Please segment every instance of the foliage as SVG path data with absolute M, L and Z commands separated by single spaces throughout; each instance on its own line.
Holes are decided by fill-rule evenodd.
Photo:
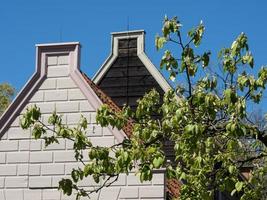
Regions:
M 5 110 L 11 102 L 12 98 L 13 97 L 15 92 L 14 88 L 7 83 L 1 83 L 0 86 L 0 117 L 1 115 Z
M 75 159 L 83 163 L 85 167 L 72 170 L 71 179 L 63 179 L 59 184 L 64 193 L 68 195 L 72 194 L 73 190 L 77 190 L 77 197 L 90 195 L 90 193 L 98 191 L 102 188 L 110 185 L 120 174 L 135 171 L 142 181 L 151 180 L 153 176 L 153 170 L 165 167 L 168 178 L 173 178 L 183 182 L 180 199 L 213 199 L 215 192 L 220 191 L 245 199 L 265 199 L 267 183 L 266 176 L 267 136 L 264 130 L 260 129 L 248 119 L 247 104 L 260 102 L 267 80 L 267 67 L 262 67 L 256 76 L 249 74 L 247 69 L 254 67 L 254 59 L 249 49 L 247 36 L 242 32 L 229 48 L 223 48 L 219 55 L 219 59 L 223 72 L 219 73 L 220 69 L 213 66 L 209 66 L 210 52 L 205 52 L 199 55 L 195 53 L 196 49 L 201 43 L 205 29 L 202 22 L 196 27 L 189 31 L 186 39 L 182 37 L 181 24 L 176 18 L 170 19 L 166 17 L 163 24 L 162 36 L 157 36 L 155 41 L 157 49 L 163 48 L 166 43 L 172 43 L 177 47 L 176 54 L 181 55 L 175 58 L 170 50 L 166 50 L 162 58 L 160 66 L 168 71 L 170 79 L 174 81 L 180 76 L 186 77 L 186 85 L 166 93 L 159 110 L 160 97 L 156 90 L 152 90 L 139 100 L 136 112 L 132 112 L 128 106 L 124 107 L 120 113 L 114 113 L 107 105 L 103 105 L 98 111 L 97 120 L 101 126 L 111 126 L 121 128 L 130 120 L 133 124 L 132 136 L 121 143 L 108 147 L 93 146 L 85 133 L 87 124 L 86 119 L 82 117 L 80 122 L 76 128 L 70 128 L 63 124 L 60 116 L 55 113 L 49 118 L 49 126 L 44 125 L 40 119 L 40 110 L 36 107 L 30 108 L 24 115 L 21 122 L 21 126 L 26 129 L 32 127 L 34 138 L 43 138 L 47 145 L 57 141 L 58 136 L 74 141 Z M 101 187 L 91 191 L 85 191 L 76 184 L 86 176 L 93 176 L 94 180 L 103 183 Z M 164 140 L 171 140 L 174 144 L 175 160 L 166 162 L 166 158 L 163 149 Z M 242 174 L 244 167 L 249 167 L 250 173 L 248 178 L 244 178 Z M 49 137 L 46 133 L 53 130 L 55 135 Z M 84 162 L 84 156 L 89 157 L 89 162 Z M 85 149 L 89 152 L 87 156 L 82 153 Z M 155 114 L 162 116 L 159 120 L 155 118 Z

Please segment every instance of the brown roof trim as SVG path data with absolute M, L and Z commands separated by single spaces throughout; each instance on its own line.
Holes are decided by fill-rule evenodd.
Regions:
M 178 199 L 180 196 L 180 190 L 182 183 L 179 181 L 175 179 L 169 179 L 168 181 L 167 179 L 166 189 L 167 197 L 171 199 L 173 198 Z
M 111 111 L 117 112 L 121 112 L 121 110 L 119 106 L 107 95 L 88 77 L 85 73 L 81 72 L 81 73 L 85 80 L 93 90 L 98 97 L 102 102 L 102 103 L 107 105 L 113 110 Z M 127 137 L 131 137 L 132 133 L 133 125 L 131 121 L 128 121 L 127 123 L 122 129 L 127 136 Z

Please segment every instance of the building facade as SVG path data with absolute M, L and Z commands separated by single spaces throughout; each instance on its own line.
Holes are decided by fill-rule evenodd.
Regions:
M 110 146 L 121 141 L 129 135 L 122 130 L 112 129 L 111 127 L 103 128 L 96 124 L 96 110 L 104 103 L 114 106 L 118 109 L 125 103 L 135 107 L 134 101 L 142 96 L 144 92 L 155 86 L 163 94 L 170 86 L 145 55 L 144 50 L 144 31 L 131 32 L 112 34 L 112 51 L 111 55 L 97 73 L 94 80 L 102 90 L 97 87 L 85 74 L 80 71 L 80 44 L 76 42 L 68 43 L 40 44 L 36 46 L 37 55 L 36 62 L 36 71 L 0 119 L 0 200 L 56 200 L 75 199 L 75 196 L 66 196 L 57 190 L 58 182 L 63 178 L 69 177 L 72 169 L 79 166 L 74 157 L 73 146 L 72 142 L 59 138 L 59 144 L 54 144 L 45 148 L 44 141 L 31 138 L 31 130 L 23 131 L 19 125 L 20 118 L 27 107 L 36 104 L 42 112 L 42 122 L 46 124 L 49 116 L 55 111 L 62 115 L 64 123 L 70 126 L 76 126 L 82 114 L 89 121 L 87 135 L 95 146 Z M 128 175 L 122 174 L 112 186 L 103 189 L 99 192 L 92 195 L 92 199 L 103 200 L 143 199 L 156 200 L 165 199 L 167 188 L 164 170 L 155 173 L 153 181 L 141 183 L 134 173 Z M 88 189 L 99 186 L 90 177 L 83 180 L 80 186 Z M 135 80 L 142 84 L 144 90 L 140 91 L 134 84 Z M 107 89 L 107 85 L 111 86 L 112 90 Z M 130 53 L 135 59 L 131 60 Z M 115 84 L 127 84 L 122 86 Z M 126 83 L 124 81 L 126 72 Z M 104 77 L 111 77 L 105 80 Z

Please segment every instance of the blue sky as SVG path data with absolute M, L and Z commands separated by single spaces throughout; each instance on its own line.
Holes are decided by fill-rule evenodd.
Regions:
M 154 40 L 156 33 L 160 33 L 162 20 L 165 14 L 169 16 L 178 16 L 184 26 L 185 31 L 197 24 L 202 19 L 206 27 L 205 36 L 203 42 L 203 49 L 210 50 L 213 52 L 213 59 L 212 63 L 216 64 L 216 55 L 220 48 L 229 46 L 237 35 L 244 31 L 248 36 L 251 50 L 254 55 L 256 66 L 267 64 L 267 2 L 262 0 L 257 1 L 241 0 L 205 0 L 201 1 L 185 0 L 155 0 L 151 1 L 139 0 L 100 0 L 96 1 L 82 0 L 29 0 L 25 1 L 19 0 L 2 0 L 0 6 L 0 26 L 1 24 L 0 41 L 1 46 L 0 51 L 1 66 L 0 82 L 9 82 L 19 91 L 35 70 L 35 44 L 39 43 L 80 41 L 82 45 L 82 56 L 81 67 L 91 78 L 107 57 L 110 51 L 110 32 L 124 31 L 127 30 L 127 18 L 129 18 L 129 30 L 144 29 L 146 32 L 146 52 L 154 64 L 158 65 L 161 55 L 154 47 Z

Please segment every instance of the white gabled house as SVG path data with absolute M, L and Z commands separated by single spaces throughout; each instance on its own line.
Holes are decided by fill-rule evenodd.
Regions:
M 46 123 L 48 118 L 55 110 L 59 113 L 63 115 L 64 122 L 69 125 L 74 125 L 79 121 L 81 114 L 87 118 L 89 123 L 87 133 L 94 145 L 103 146 L 109 146 L 123 140 L 126 136 L 125 132 L 109 128 L 102 128 L 95 123 L 96 111 L 102 103 L 107 103 L 112 106 L 116 106 L 109 97 L 108 97 L 85 76 L 79 69 L 80 49 L 80 45 L 77 41 L 70 43 L 41 44 L 36 46 L 36 71 L 0 119 L 0 200 L 54 200 L 75 199 L 75 196 L 66 196 L 57 190 L 58 182 L 61 178 L 65 178 L 69 176 L 72 168 L 77 168 L 79 164 L 75 161 L 71 142 L 61 139 L 59 144 L 54 144 L 44 149 L 44 141 L 32 139 L 30 131 L 23 131 L 19 125 L 20 116 L 28 106 L 35 104 L 41 109 L 43 122 Z M 123 174 L 119 177 L 118 181 L 111 186 L 103 189 L 96 194 L 92 195 L 92 199 L 101 200 L 147 199 L 148 200 L 161 200 L 165 199 L 166 186 L 164 172 L 157 172 L 151 182 L 140 183 L 138 178 L 133 174 L 127 176 Z M 80 185 L 86 188 L 98 186 L 91 178 L 87 178 Z

